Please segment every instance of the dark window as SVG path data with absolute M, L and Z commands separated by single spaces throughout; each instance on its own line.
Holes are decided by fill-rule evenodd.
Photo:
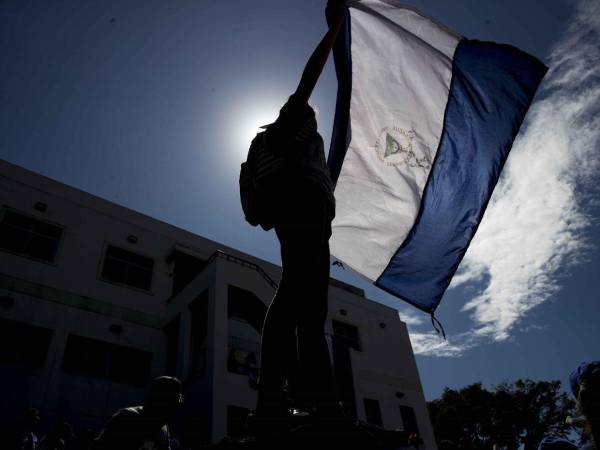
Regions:
M 260 336 L 267 310 L 266 306 L 253 292 L 231 285 L 228 288 L 228 323 L 229 335 L 228 350 L 229 354 L 228 361 L 228 371 L 249 377 L 251 385 L 257 382 L 258 374 L 258 366 L 260 343 Z
M 366 420 L 368 423 L 373 424 L 378 426 L 382 426 L 382 418 L 379 404 L 378 400 L 365 398 L 363 400 L 364 404 Z
M 113 344 L 76 335 L 69 335 L 63 359 L 62 366 L 63 371 L 74 374 L 112 380 L 114 382 L 136 386 L 146 386 L 150 375 L 152 358 L 152 353 L 128 347 Z
M 174 297 L 186 287 L 206 266 L 206 260 L 201 259 L 176 250 L 171 256 L 168 261 L 173 263 L 173 280 L 172 297 Z
M 191 303 L 189 307 L 191 315 L 191 330 L 190 337 L 191 341 L 190 364 L 189 377 L 204 376 L 207 368 L 207 354 L 208 300 L 208 291 L 205 291 L 195 300 Z
M 250 410 L 246 408 L 228 405 L 227 408 L 227 433 L 229 437 L 239 438 L 246 435 L 245 430 L 245 425 L 246 419 Z
M 356 418 L 356 403 L 351 353 L 345 340 L 335 335 L 329 337 L 331 344 L 331 355 L 333 364 L 334 374 L 337 392 L 344 409 L 349 416 Z
M 334 335 L 341 339 L 347 343 L 348 347 L 352 348 L 358 351 L 361 351 L 361 348 L 359 335 L 359 331 L 357 327 L 340 321 L 332 320 L 332 327 Z
M 177 374 L 178 351 L 179 347 L 180 323 L 180 315 L 177 315 L 164 329 L 167 338 L 166 361 L 165 375 L 176 376 Z
M 109 281 L 126 285 L 145 290 L 150 290 L 152 280 L 154 261 L 150 258 L 119 248 L 110 245 L 107 246 L 102 270 L 102 278 Z
M 48 351 L 50 345 L 52 334 L 52 330 L 6 319 L 0 319 L 0 363 L 7 364 L 11 364 L 31 368 L 39 368 L 43 367 Z
M 228 318 L 234 318 L 245 321 L 257 332 L 261 333 L 264 320 L 267 311 L 267 307 L 256 295 L 249 291 L 235 286 L 230 285 L 228 288 Z
M 48 262 L 53 262 L 55 258 L 62 233 L 62 228 L 37 219 L 29 216 L 23 215 L 11 210 L 6 210 L 0 223 L 0 248 L 12 252 Z
M 403 429 L 407 432 L 413 434 L 413 433 L 418 435 L 419 433 L 417 422 L 414 410 L 412 407 L 401 405 L 400 408 L 401 416 L 403 424 Z

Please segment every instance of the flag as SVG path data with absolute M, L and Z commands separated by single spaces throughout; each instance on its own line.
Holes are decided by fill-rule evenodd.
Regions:
M 331 241 L 332 254 L 338 260 L 382 289 L 431 314 L 436 310 L 476 231 L 518 131 L 535 93 L 547 69 L 539 60 L 509 45 L 466 39 L 415 10 L 400 6 L 389 0 L 349 0 L 347 4 L 346 19 L 334 50 L 338 87 L 336 114 L 328 164 L 335 186 L 336 210 Z

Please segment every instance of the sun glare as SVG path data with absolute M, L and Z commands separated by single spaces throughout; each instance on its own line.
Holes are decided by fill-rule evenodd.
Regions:
M 266 103 L 245 108 L 240 108 L 238 117 L 236 123 L 240 124 L 236 138 L 234 142 L 235 148 L 234 152 L 237 164 L 243 162 L 246 158 L 250 143 L 257 133 L 261 131 L 260 127 L 271 123 L 276 119 L 281 106 L 275 102 Z

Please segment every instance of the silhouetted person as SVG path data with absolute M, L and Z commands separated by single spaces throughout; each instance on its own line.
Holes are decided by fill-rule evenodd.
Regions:
M 24 410 L 19 419 L 15 430 L 7 434 L 6 441 L 1 443 L 3 448 L 10 450 L 37 450 L 39 447 L 38 437 L 36 433 L 37 427 L 40 419 L 39 412 L 36 408 L 30 408 L 25 410 Z
M 73 450 L 91 450 L 93 441 L 96 437 L 96 432 L 90 428 L 84 428 L 76 433 L 75 440 L 73 443 Z
M 578 388 L 577 397 L 577 409 L 585 419 L 583 436 L 588 442 L 582 449 L 600 449 L 600 361 L 594 361 L 594 362 L 582 364 L 571 376 L 572 384 L 574 379 L 576 379 L 575 384 Z
M 70 445 L 75 437 L 71 424 L 67 422 L 63 422 L 54 428 L 54 430 L 46 435 L 40 442 L 39 449 L 42 450 L 66 450 L 71 448 Z
M 128 407 L 117 412 L 109 421 L 92 446 L 93 450 L 137 450 L 141 447 L 156 450 L 170 450 L 170 436 L 168 424 L 173 418 L 183 401 L 180 382 L 177 378 L 164 376 L 155 379 L 145 400 L 143 406 Z
M 582 438 L 585 444 L 579 450 L 600 450 L 598 443 L 600 440 L 600 361 L 594 361 L 581 363 L 570 375 L 570 384 L 571 390 L 577 401 L 577 413 L 581 416 L 574 418 L 568 418 L 567 422 L 579 427 L 583 428 Z M 542 440 L 537 450 L 576 450 L 577 446 L 565 439 L 559 437 L 549 436 Z
M 335 391 L 329 352 L 324 330 L 327 313 L 330 256 L 328 243 L 335 208 L 332 184 L 326 164 L 323 141 L 317 130 L 316 111 L 307 103 L 319 77 L 343 20 L 343 1 L 337 1 L 328 7 L 336 9 L 335 18 L 326 34 L 308 61 L 298 88 L 281 109 L 276 122 L 266 127 L 266 138 L 269 150 L 286 158 L 288 163 L 280 185 L 275 187 L 279 201 L 272 207 L 277 209 L 278 218 L 275 224 L 275 230 L 281 246 L 282 274 L 278 289 L 269 307 L 262 330 L 261 363 L 258 385 L 259 394 L 256 410 L 248 424 L 285 422 L 289 406 L 285 390 L 286 381 L 291 389 L 299 390 L 299 378 L 305 386 L 304 402 L 315 416 L 324 418 L 341 417 L 342 413 Z
M 90 428 L 85 428 L 80 430 L 80 431 L 76 433 L 76 437 L 73 444 L 73 450 L 90 450 L 93 442 L 96 436 L 96 434 L 94 430 Z

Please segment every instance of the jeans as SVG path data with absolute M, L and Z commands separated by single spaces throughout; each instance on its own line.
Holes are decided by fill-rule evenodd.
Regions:
M 324 194 L 314 186 L 289 197 L 283 211 L 283 220 L 275 228 L 281 246 L 282 274 L 279 287 L 268 309 L 262 331 L 261 354 L 261 367 L 259 381 L 259 399 L 257 408 L 281 407 L 285 402 L 284 389 L 287 381 L 288 391 L 301 392 L 304 401 L 313 406 L 322 406 L 326 408 L 336 403 L 333 373 L 324 329 L 327 313 L 330 257 L 328 240 L 331 234 L 331 223 Z

